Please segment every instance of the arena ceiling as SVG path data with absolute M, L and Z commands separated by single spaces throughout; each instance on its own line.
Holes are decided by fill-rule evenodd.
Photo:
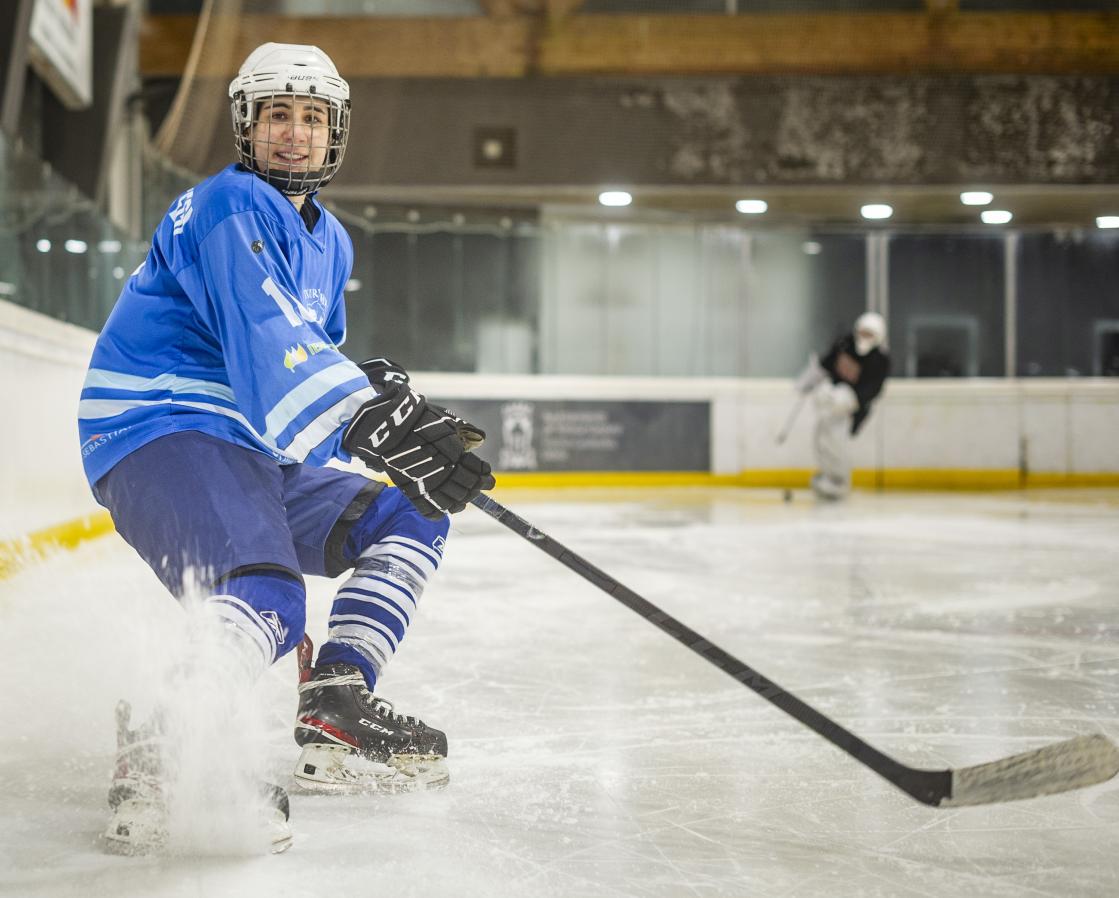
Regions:
M 406 84 L 384 122 L 421 153 L 423 124 L 408 120 L 408 97 L 440 91 L 452 98 L 456 79 L 507 98 L 511 81 L 556 93 L 588 79 L 731 79 L 880 77 L 899 79 L 1018 76 L 1093 77 L 1099 109 L 1113 108 L 1119 77 L 1119 3 L 958 2 L 951 0 L 845 3 L 720 0 L 641 2 L 642 13 L 625 12 L 627 0 L 460 0 L 433 4 L 427 0 L 308 2 L 214 0 L 198 15 L 183 13 L 147 14 L 141 26 L 140 70 L 147 82 L 182 78 L 184 72 L 213 92 L 252 48 L 265 40 L 313 42 L 327 50 L 354 88 L 355 96 L 380 97 L 366 108 L 385 109 L 386 83 Z M 352 203 L 440 204 L 449 207 L 594 207 L 599 187 L 624 186 L 635 198 L 629 214 L 736 220 L 734 201 L 748 197 L 767 201 L 766 224 L 861 224 L 860 206 L 870 202 L 888 202 L 896 210 L 892 222 L 954 226 L 978 224 L 979 209 L 960 204 L 961 189 L 988 189 L 996 195 L 990 207 L 1012 210 L 1015 226 L 1090 225 L 1097 216 L 1119 214 L 1119 178 L 1113 177 L 1119 143 L 1119 120 L 1105 112 L 1094 131 L 1097 178 L 1047 177 L 1026 171 L 1019 180 L 994 184 L 941 172 L 934 183 L 921 183 L 922 171 L 891 184 L 888 167 L 832 184 L 764 184 L 748 176 L 735 183 L 679 183 L 683 180 L 613 177 L 614 185 L 563 172 L 562 164 L 507 179 L 453 169 L 447 176 L 424 181 L 384 162 L 394 148 L 373 146 L 377 136 L 367 132 L 351 150 L 339 186 Z M 226 151 L 217 137 L 195 156 L 207 168 Z M 743 15 L 717 14 L 730 3 Z M 444 114 L 451 100 L 426 112 Z M 359 11 L 373 8 L 389 14 L 369 15 Z M 424 158 L 428 171 L 441 160 Z M 205 40 L 192 54 L 196 34 Z

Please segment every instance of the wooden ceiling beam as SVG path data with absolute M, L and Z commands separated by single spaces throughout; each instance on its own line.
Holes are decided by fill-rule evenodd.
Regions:
M 869 13 L 700 15 L 565 15 L 573 0 L 546 0 L 540 10 L 548 19 L 542 28 L 540 15 L 506 15 L 453 18 L 295 17 L 249 14 L 234 18 L 212 17 L 208 28 L 229 51 L 219 58 L 203 53 L 197 74 L 232 78 L 239 63 L 257 45 L 268 40 L 299 43 L 311 40 L 329 53 L 346 77 L 519 77 L 535 75 L 872 74 L 996 73 L 1119 74 L 1119 13 Z M 144 77 L 177 76 L 183 72 L 196 22 L 192 16 L 154 15 L 143 19 L 139 64 Z

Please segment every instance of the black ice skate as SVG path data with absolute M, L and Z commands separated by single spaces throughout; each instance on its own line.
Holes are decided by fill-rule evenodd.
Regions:
M 117 739 L 117 760 L 108 800 L 112 814 L 101 838 L 105 849 L 113 854 L 140 855 L 160 852 L 167 847 L 169 832 L 168 794 L 174 778 L 169 772 L 168 748 L 164 724 L 159 714 L 135 729 L 130 728 L 131 708 L 128 702 L 121 700 L 116 707 Z M 263 784 L 265 799 L 263 811 L 272 853 L 279 853 L 290 847 L 293 838 L 289 824 L 289 803 L 287 793 L 279 786 Z
M 394 713 L 392 704 L 370 692 L 358 667 L 336 663 L 314 669 L 309 679 L 299 685 L 300 698 L 294 737 L 303 750 L 293 775 L 301 787 L 311 791 L 370 791 L 397 792 L 425 788 L 442 788 L 450 778 L 444 761 L 447 755 L 447 736 L 414 717 Z

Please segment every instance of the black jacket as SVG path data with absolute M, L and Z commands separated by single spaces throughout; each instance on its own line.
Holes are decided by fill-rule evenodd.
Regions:
M 858 378 L 851 385 L 858 400 L 858 407 L 852 418 L 851 431 L 852 435 L 856 434 L 869 413 L 871 404 L 880 392 L 890 369 L 889 356 L 879 348 L 874 348 L 864 356 L 857 355 L 854 335 L 849 333 L 836 341 L 825 356 L 821 360 L 821 366 L 830 374 L 833 384 L 849 382 L 839 376 L 837 372 L 837 361 L 841 353 L 846 353 L 860 366 Z

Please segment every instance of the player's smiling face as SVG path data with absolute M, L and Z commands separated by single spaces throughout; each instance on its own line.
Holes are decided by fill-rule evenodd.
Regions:
M 329 111 L 326 102 L 296 96 L 278 96 L 261 103 L 252 130 L 253 151 L 258 168 L 264 170 L 302 172 L 318 170 L 324 166 L 330 140 Z

